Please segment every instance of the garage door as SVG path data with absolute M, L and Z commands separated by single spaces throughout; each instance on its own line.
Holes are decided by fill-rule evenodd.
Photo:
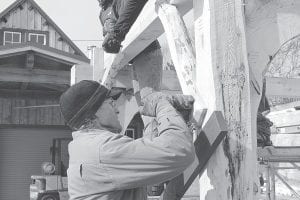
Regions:
M 41 164 L 46 161 L 51 161 L 50 148 L 51 147 L 53 138 L 62 138 L 71 137 L 71 130 L 60 128 L 0 128 L 0 196 L 0 200 L 14 200 L 29 199 L 29 193 L 30 179 L 31 175 L 41 175 Z

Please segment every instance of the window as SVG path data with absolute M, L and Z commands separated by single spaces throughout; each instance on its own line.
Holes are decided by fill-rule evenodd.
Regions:
M 125 132 L 125 135 L 131 138 L 136 139 L 135 134 L 135 130 L 132 128 L 127 128 Z
M 8 44 L 12 44 L 21 43 L 21 33 L 19 32 L 4 31 L 4 45 Z
M 46 45 L 46 36 L 45 34 L 29 33 L 28 37 L 29 35 L 28 41 L 33 42 L 35 42 L 39 44 Z

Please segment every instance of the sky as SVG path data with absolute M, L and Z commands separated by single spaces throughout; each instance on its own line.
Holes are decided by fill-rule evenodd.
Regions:
M 84 53 L 87 53 L 87 46 L 92 45 L 101 46 L 102 35 L 101 26 L 98 18 L 100 9 L 97 0 L 34 0 L 63 31 Z M 16 0 L 0 0 L 0 12 L 1 12 Z M 99 40 L 97 41 L 85 41 L 87 40 Z M 79 40 L 86 40 L 84 41 L 77 41 Z

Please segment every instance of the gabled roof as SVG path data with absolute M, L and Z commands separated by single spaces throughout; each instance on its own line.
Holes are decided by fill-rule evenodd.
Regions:
M 60 34 L 63 39 L 69 43 L 69 44 L 74 50 L 76 54 L 84 57 L 87 59 L 88 59 L 84 53 L 79 49 L 65 33 L 58 27 L 55 23 L 41 8 L 34 0 L 17 0 L 13 3 L 7 8 L 4 11 L 0 13 L 0 19 L 6 15 L 16 7 L 20 6 L 21 5 L 25 2 L 27 1 L 40 13 L 42 17 L 44 17 L 49 24 L 54 27 L 55 30 Z
M 50 58 L 51 59 L 57 59 L 66 62 L 73 65 L 76 64 L 88 63 L 89 59 L 85 57 L 83 57 L 79 55 L 69 54 L 70 53 L 60 51 L 54 48 L 49 47 L 42 45 L 34 43 L 20 43 L 22 44 L 17 44 L 4 46 L 0 46 L 0 58 L 4 56 L 8 56 L 21 53 L 23 52 L 32 51 L 37 53 L 42 54 Z

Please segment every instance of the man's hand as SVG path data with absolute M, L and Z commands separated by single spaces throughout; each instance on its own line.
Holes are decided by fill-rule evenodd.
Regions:
M 102 46 L 105 52 L 109 53 L 113 53 L 116 54 L 120 51 L 121 45 L 121 41 L 117 34 L 113 32 L 108 32 L 106 35 L 102 44 Z
M 194 99 L 191 95 L 168 95 L 161 92 L 155 92 L 149 93 L 149 89 L 146 93 L 148 92 L 148 94 L 144 94 L 142 98 L 142 106 L 140 109 L 140 113 L 143 115 L 155 117 L 157 113 L 156 112 L 156 108 L 159 101 L 168 101 L 175 109 L 181 113 L 189 113 L 189 111 L 191 111 L 193 107 Z M 140 92 L 143 93 L 143 91 Z
M 150 94 L 149 94 L 141 99 L 141 103 L 142 105 L 140 107 L 140 112 L 141 114 L 146 116 L 155 117 L 156 115 L 156 108 L 159 101 L 166 100 L 166 95 L 160 92 L 154 92 Z

